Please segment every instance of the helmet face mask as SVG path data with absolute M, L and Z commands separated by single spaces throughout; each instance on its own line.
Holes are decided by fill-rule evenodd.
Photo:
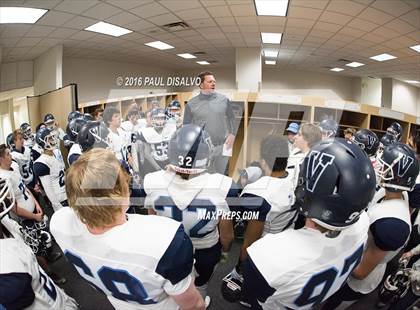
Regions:
M 15 204 L 15 198 L 14 193 L 8 180 L 4 179 L 0 179 L 0 220 L 9 213 L 9 212 L 13 207 Z
M 53 150 L 59 148 L 59 142 L 58 133 L 48 128 L 41 128 L 37 133 L 36 138 L 36 142 L 45 150 Z
M 165 113 L 163 109 L 158 108 L 158 109 L 153 110 L 151 116 L 151 121 L 152 125 L 156 130 L 160 130 L 163 129 L 166 123 L 166 117 Z

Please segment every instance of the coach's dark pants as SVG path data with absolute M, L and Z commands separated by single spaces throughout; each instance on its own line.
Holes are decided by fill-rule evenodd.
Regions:
M 218 242 L 217 244 L 209 248 L 205 249 L 196 249 L 194 255 L 195 262 L 194 266 L 196 271 L 198 275 L 195 280 L 195 285 L 200 286 L 205 285 L 210 279 L 213 273 L 215 267 L 220 260 L 221 254 L 221 244 Z

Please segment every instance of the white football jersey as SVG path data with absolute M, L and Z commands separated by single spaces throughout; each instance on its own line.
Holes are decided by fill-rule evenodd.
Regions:
M 25 245 L 22 241 L 12 238 L 0 239 L 0 289 L 4 294 L 8 294 L 8 298 L 17 292 L 22 295 L 27 294 L 35 295 L 34 301 L 30 306 L 25 308 L 33 310 L 61 309 L 68 310 L 78 308 L 76 301 L 70 297 L 59 287 L 54 284 L 54 283 L 38 264 L 35 256 L 29 247 Z M 22 281 L 22 274 L 31 279 L 31 285 L 25 287 Z M 2 300 L 0 300 L 0 305 L 2 304 Z M 15 281 L 10 281 L 12 279 Z
M 169 295 L 175 295 L 182 294 L 190 286 L 192 279 L 193 252 L 191 242 L 185 234 L 180 223 L 163 217 L 132 214 L 127 214 L 127 222 L 111 229 L 102 234 L 95 235 L 90 233 L 85 224 L 82 223 L 71 208 L 63 208 L 53 214 L 50 225 L 50 230 L 69 262 L 73 264 L 82 277 L 99 290 L 104 292 L 115 309 L 177 309 L 177 305 Z
M 11 153 L 12 158 L 16 161 L 19 166 L 19 170 L 25 184 L 29 184 L 32 182 L 33 178 L 32 160 L 31 155 L 31 149 L 28 147 L 23 147 L 22 152 L 19 151 L 15 149 L 12 150 Z
M 69 164 L 70 165 L 75 162 L 82 153 L 82 151 L 80 145 L 77 143 L 73 143 L 71 147 L 68 154 L 67 160 Z
M 12 162 L 11 170 L 8 171 L 0 168 L 0 177 L 4 179 L 8 179 L 12 187 L 13 192 L 15 196 L 16 202 L 19 207 L 29 212 L 33 212 L 35 208 L 35 202 L 32 196 L 24 183 L 22 178 L 19 172 L 19 168 L 16 162 Z
M 277 234 L 269 234 L 255 242 L 247 250 L 250 258 L 260 274 L 270 288 L 270 293 L 262 306 L 266 310 L 276 310 L 288 308 L 293 309 L 312 309 L 313 305 L 323 302 L 338 290 L 345 282 L 352 271 L 360 262 L 367 237 L 367 233 L 369 225 L 369 219 L 364 211 L 357 222 L 333 237 L 314 229 L 305 227 L 298 230 L 290 229 Z
M 294 202 L 293 175 L 289 174 L 286 177 L 280 178 L 265 176 L 253 183 L 246 185 L 241 194 L 241 196 L 253 195 L 250 197 L 243 197 L 241 204 L 247 211 L 254 211 L 259 212 L 259 220 L 265 221 L 263 235 L 270 233 L 278 233 L 288 228 L 293 228 L 297 215 L 296 211 L 284 213 L 290 209 Z
M 366 294 L 373 292 L 380 283 L 385 273 L 387 263 L 393 259 L 401 250 L 406 244 L 410 235 L 411 229 L 411 222 L 408 204 L 408 200 L 392 199 L 394 200 L 387 200 L 372 206 L 368 210 L 368 214 L 371 226 L 381 220 L 387 220 L 384 230 L 391 231 L 394 240 L 403 240 L 395 250 L 387 250 L 387 254 L 382 260 L 372 271 L 364 280 L 358 280 L 352 277 L 348 278 L 348 284 L 352 290 Z M 370 230 L 369 237 L 377 246 L 381 246 L 381 243 L 377 241 Z M 391 226 L 393 218 L 399 220 L 396 227 Z M 380 229 L 375 229 L 375 234 L 381 234 Z M 387 236 L 377 236 L 380 238 L 387 239 Z M 403 229 L 401 229 L 401 224 L 403 224 Z
M 159 133 L 152 127 L 141 128 L 141 133 L 145 142 L 150 145 L 152 151 L 152 155 L 154 159 L 158 162 L 168 161 L 168 145 L 171 138 L 173 134 L 176 130 L 176 126 L 173 124 L 166 124 L 160 133 Z
M 36 159 L 38 159 L 41 154 L 43 154 L 44 150 L 41 148 L 39 144 L 35 143 L 32 148 L 31 151 L 31 155 L 33 163 Z
M 42 154 L 34 163 L 33 167 L 35 176 L 38 177 L 49 200 L 50 200 L 55 211 L 63 206 L 60 203 L 68 199 L 67 198 L 65 188 L 65 167 L 62 161 L 58 160 L 56 157 L 44 154 Z
M 130 121 L 128 120 L 121 123 L 121 128 L 125 131 L 129 133 L 132 133 L 137 132 L 141 129 L 146 127 L 147 125 L 147 124 L 145 119 L 139 119 L 136 124 L 134 124 Z
M 131 142 L 131 135 L 120 128 L 118 128 L 116 133 L 110 130 L 108 136 L 107 135 L 107 140 L 109 144 L 111 149 L 115 154 L 116 157 L 120 160 L 125 160 L 125 157 L 123 153 L 125 151 L 124 148 L 128 146 Z
M 232 179 L 220 174 L 210 174 L 206 173 L 188 180 L 183 179 L 171 171 L 160 170 L 146 175 L 144 181 L 144 189 L 146 193 L 145 208 L 153 208 L 158 215 L 165 216 L 183 223 L 185 230 L 190 237 L 195 248 L 200 249 L 209 248 L 215 245 L 219 240 L 219 233 L 218 229 L 219 217 L 216 216 L 217 212 L 223 212 L 227 213 L 229 209 L 226 199 L 230 188 L 232 184 Z
M 33 138 L 25 139 L 24 142 L 24 146 L 30 148 L 32 148 L 33 147 L 35 143 L 35 139 L 33 135 Z
M 286 170 L 291 176 L 293 180 L 294 186 L 295 189 L 297 187 L 300 170 L 300 166 L 305 158 L 306 154 L 301 151 L 300 149 L 296 148 L 294 148 L 288 159 L 287 167 Z

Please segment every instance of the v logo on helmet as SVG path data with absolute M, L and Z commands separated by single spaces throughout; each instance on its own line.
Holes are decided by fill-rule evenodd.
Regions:
M 319 180 L 327 167 L 333 163 L 335 156 L 317 151 L 311 151 L 309 157 L 307 171 L 306 175 L 307 183 L 306 187 L 308 191 L 313 192 L 315 189 Z
M 414 162 L 414 159 L 411 157 L 404 155 L 403 155 L 401 159 L 401 160 L 398 161 L 398 173 L 397 173 L 399 177 L 403 177 L 409 169 Z
M 372 136 L 368 135 L 367 137 L 367 141 L 368 143 L 367 148 L 370 149 L 372 148 L 376 140 L 376 138 Z

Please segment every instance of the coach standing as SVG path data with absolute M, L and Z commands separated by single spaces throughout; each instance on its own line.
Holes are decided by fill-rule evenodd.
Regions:
M 199 74 L 200 81 L 200 93 L 189 101 L 184 110 L 183 124 L 187 124 L 192 123 L 205 128 L 211 138 L 214 147 L 212 171 L 225 174 L 229 157 L 223 156 L 231 151 L 233 146 L 235 137 L 234 132 L 234 114 L 229 99 L 222 94 L 215 92 L 216 81 L 213 72 L 206 71 Z

